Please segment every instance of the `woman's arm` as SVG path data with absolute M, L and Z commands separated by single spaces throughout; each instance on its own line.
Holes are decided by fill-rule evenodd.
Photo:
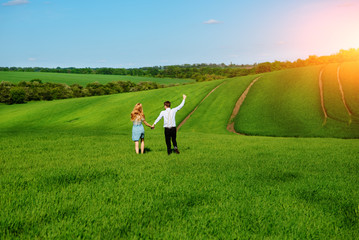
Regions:
M 144 120 L 143 122 L 146 126 L 151 127 L 153 127 Z

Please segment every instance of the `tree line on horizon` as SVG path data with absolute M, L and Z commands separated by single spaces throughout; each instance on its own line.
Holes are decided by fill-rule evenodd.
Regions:
M 52 83 L 48 82 L 44 83 L 39 79 L 34 79 L 28 82 L 22 81 L 17 84 L 4 81 L 0 82 L 0 103 L 11 104 L 20 104 L 32 101 L 49 101 L 58 99 L 77 98 L 83 97 L 107 95 L 119 93 L 141 91 L 153 89 L 163 88 L 168 86 L 152 82 L 144 82 L 136 83 L 129 81 L 115 81 L 104 84 L 96 82 L 88 84 L 84 87 L 78 84 L 69 85 L 60 83 Z M 170 86 L 180 85 L 178 84 L 171 84 Z
M 274 71 L 285 69 L 338 62 L 354 61 L 359 60 L 359 49 L 352 48 L 348 50 L 340 50 L 338 53 L 327 56 L 320 56 L 312 55 L 305 59 L 298 59 L 292 62 L 288 61 L 282 61 L 266 62 L 250 65 L 241 65 L 231 64 L 227 65 L 223 63 L 219 64 L 191 64 L 164 66 L 160 66 L 136 68 L 75 68 L 73 67 L 65 68 L 21 67 L 0 67 L 0 71 L 29 72 L 45 72 L 62 73 L 85 74 L 123 75 L 132 76 L 141 76 L 161 78 L 171 78 L 194 79 L 198 82 L 218 79 L 235 77 Z
M 57 68 L 53 69 L 49 68 L 36 68 L 0 67 L 0 71 L 35 72 L 50 72 L 73 73 L 98 74 L 119 75 L 144 76 L 178 78 L 192 78 L 199 82 L 232 77 L 242 76 L 298 67 L 339 62 L 355 61 L 359 60 L 359 47 L 358 49 L 340 50 L 337 54 L 319 57 L 313 55 L 304 60 L 299 59 L 294 62 L 281 62 L 279 61 L 256 64 L 252 66 L 248 65 L 202 64 L 168 66 L 160 67 L 152 67 L 132 69 L 112 68 Z M 44 83 L 39 79 L 34 79 L 29 82 L 22 81 L 17 84 L 4 81 L 0 82 L 0 103 L 11 104 L 16 104 L 25 103 L 29 101 L 39 101 L 43 100 L 47 101 L 60 99 L 107 95 L 126 92 L 132 92 L 168 87 L 154 82 L 146 82 L 134 83 L 130 81 L 115 81 L 104 84 L 96 82 L 88 84 L 84 87 L 78 84 L 69 85 L 60 83 L 52 83 L 48 82 Z M 174 86 L 173 83 L 167 86 Z

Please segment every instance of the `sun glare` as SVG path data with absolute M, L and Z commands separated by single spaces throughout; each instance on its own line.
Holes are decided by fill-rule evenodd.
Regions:
M 329 8 L 323 8 L 319 11 L 313 11 L 309 13 L 304 21 L 297 23 L 298 29 L 295 40 L 297 43 L 298 48 L 305 52 L 319 55 L 332 53 L 340 49 L 359 48 L 359 31 L 358 33 L 359 25 L 359 4 L 353 3 L 354 4 L 336 5 Z

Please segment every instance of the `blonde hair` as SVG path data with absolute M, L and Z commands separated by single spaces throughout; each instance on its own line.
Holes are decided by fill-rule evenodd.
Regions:
M 145 117 L 143 111 L 142 105 L 141 103 L 137 103 L 134 108 L 132 112 L 131 113 L 131 121 L 143 119 L 145 119 Z

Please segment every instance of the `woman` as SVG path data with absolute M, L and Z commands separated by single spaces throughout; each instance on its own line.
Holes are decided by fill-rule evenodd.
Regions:
M 145 117 L 143 111 L 142 105 L 141 103 L 137 103 L 131 113 L 131 121 L 133 121 L 132 135 L 132 139 L 135 143 L 135 146 L 136 154 L 139 154 L 139 141 L 141 138 L 141 152 L 143 155 L 144 151 L 144 128 L 142 124 L 142 121 L 146 126 L 150 127 L 152 126 L 145 121 Z

